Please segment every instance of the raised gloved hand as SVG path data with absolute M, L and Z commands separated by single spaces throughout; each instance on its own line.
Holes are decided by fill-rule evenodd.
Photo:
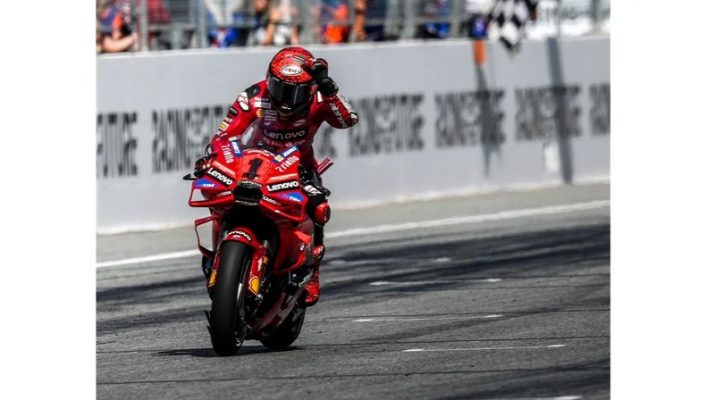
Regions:
M 332 78 L 328 77 L 328 65 L 327 61 L 321 58 L 317 58 L 313 60 L 308 72 L 316 83 L 321 94 L 327 97 L 333 96 L 338 93 L 339 88 Z

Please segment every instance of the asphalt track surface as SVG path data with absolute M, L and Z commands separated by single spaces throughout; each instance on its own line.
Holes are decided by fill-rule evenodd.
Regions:
M 211 308 L 196 255 L 112 267 L 107 261 L 192 249 L 195 240 L 190 228 L 97 237 L 98 262 L 105 265 L 97 270 L 97 394 L 99 399 L 298 398 L 325 399 L 552 399 L 565 400 L 610 398 L 610 239 L 609 184 L 598 184 L 493 194 L 338 212 L 326 230 L 328 250 L 321 272 L 322 300 L 309 310 L 300 337 L 288 351 L 271 352 L 255 341 L 247 341 L 236 357 L 218 357 L 213 353 L 202 310 Z M 425 229 L 404 224 L 440 220 L 453 217 L 455 223 L 434 223 Z M 369 230 L 376 225 L 400 226 L 396 229 Z M 493 216 L 488 218 L 458 219 L 468 215 Z M 365 231 L 346 231 L 361 226 Z

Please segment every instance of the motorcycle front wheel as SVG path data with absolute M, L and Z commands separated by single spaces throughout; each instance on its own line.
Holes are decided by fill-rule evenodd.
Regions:
M 214 351 L 221 356 L 227 356 L 236 354 L 242 345 L 246 332 L 244 317 L 245 277 L 250 268 L 251 256 L 251 251 L 244 243 L 230 241 L 223 243 L 221 249 L 220 260 L 213 292 L 211 309 L 212 329 L 211 340 Z

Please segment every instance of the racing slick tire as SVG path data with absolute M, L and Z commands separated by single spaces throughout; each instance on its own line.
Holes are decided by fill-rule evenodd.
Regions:
M 245 279 L 246 272 L 250 269 L 251 251 L 244 243 L 229 241 L 222 244 L 219 265 L 216 278 L 216 284 L 213 291 L 211 310 L 211 340 L 213 349 L 218 355 L 227 356 L 236 354 L 240 348 L 246 335 L 246 329 L 245 322 L 242 317 L 244 313 Z

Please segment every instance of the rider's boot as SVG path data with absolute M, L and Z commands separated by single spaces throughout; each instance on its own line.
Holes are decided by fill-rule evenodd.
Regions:
M 321 244 L 314 246 L 313 252 L 314 262 L 312 267 L 313 269 L 313 274 L 311 279 L 305 287 L 305 294 L 304 304 L 307 306 L 311 306 L 317 303 L 320 296 L 319 273 L 320 264 L 325 251 L 325 246 Z
M 320 265 L 325 252 L 325 247 L 323 243 L 324 238 L 324 223 L 327 222 L 328 218 L 321 218 L 320 220 L 323 224 L 314 224 L 314 236 L 313 259 L 313 274 L 310 281 L 305 288 L 305 293 L 304 304 L 307 306 L 311 306 L 317 303 L 320 296 L 319 273 Z M 328 206 L 326 202 L 324 207 L 319 207 L 319 211 Z M 321 215 L 320 211 L 317 215 Z

